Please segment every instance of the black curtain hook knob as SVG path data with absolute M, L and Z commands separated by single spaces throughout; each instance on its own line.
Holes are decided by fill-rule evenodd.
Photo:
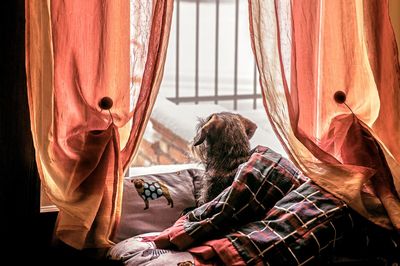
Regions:
M 113 100 L 109 97 L 105 97 L 101 98 L 98 104 L 99 107 L 103 110 L 108 110 L 112 108 L 113 104 Z
M 346 99 L 346 93 L 342 91 L 336 91 L 334 94 L 334 99 L 336 103 L 341 104 L 345 103 Z

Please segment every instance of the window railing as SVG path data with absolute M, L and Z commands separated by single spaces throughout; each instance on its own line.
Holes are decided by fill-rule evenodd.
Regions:
M 174 95 L 168 94 L 166 98 L 177 104 L 188 103 L 213 102 L 217 104 L 221 101 L 232 101 L 232 110 L 238 110 L 238 100 L 252 100 L 252 108 L 257 109 L 257 100 L 262 97 L 258 87 L 256 66 L 251 52 L 248 28 L 242 27 L 242 34 L 239 33 L 239 22 L 247 26 L 247 2 L 236 0 L 216 0 L 212 1 L 198 0 L 175 0 L 174 14 L 169 50 L 169 55 L 174 54 L 174 59 L 168 58 L 175 64 L 174 71 L 164 77 L 169 80 L 170 89 L 174 88 Z M 230 51 L 233 58 L 233 66 L 229 66 L 230 73 L 224 72 L 224 77 L 221 77 L 221 69 L 227 69 L 226 64 L 220 53 L 221 47 L 226 50 L 223 56 L 229 56 L 226 52 Z M 243 74 L 239 73 L 239 57 L 243 51 L 246 55 L 246 62 L 251 61 L 250 70 Z M 193 38 L 193 33 L 186 37 L 182 31 L 188 32 L 188 27 L 193 27 L 194 35 L 194 53 L 192 47 L 190 52 L 188 47 L 182 44 L 182 40 L 186 38 Z M 213 73 L 208 72 L 206 76 L 200 76 L 200 59 L 207 62 L 214 69 Z M 195 65 L 192 73 L 188 73 L 189 70 L 181 68 L 181 60 L 188 60 Z M 207 54 L 201 53 L 201 46 L 213 37 L 213 45 Z M 221 26 L 221 15 L 228 17 L 227 11 L 234 14 L 233 25 L 224 20 L 225 24 Z M 201 9 L 206 7 L 207 11 L 211 10 L 210 5 L 215 5 L 214 14 L 208 12 L 201 14 Z M 209 31 L 208 36 L 201 36 L 202 27 L 207 27 Z M 207 89 L 199 93 L 201 81 L 207 84 Z M 182 5 L 193 14 L 195 18 L 182 11 Z M 195 78 L 193 82 L 188 86 L 186 77 Z M 242 5 L 246 12 L 239 13 L 239 1 Z M 239 49 L 239 44 L 247 43 L 246 49 Z M 192 95 L 188 96 L 188 90 L 193 90 Z M 230 84 L 225 80 L 227 75 Z M 183 90 L 187 91 L 183 96 Z M 211 45 L 207 43 L 207 48 Z

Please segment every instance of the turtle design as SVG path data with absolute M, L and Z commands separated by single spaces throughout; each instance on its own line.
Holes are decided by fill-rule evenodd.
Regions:
M 140 197 L 144 200 L 145 206 L 144 210 L 148 209 L 149 207 L 149 199 L 152 200 L 156 199 L 163 196 L 167 199 L 168 205 L 170 205 L 172 209 L 173 207 L 173 201 L 171 197 L 168 189 L 166 185 L 160 181 L 151 182 L 147 182 L 142 179 L 132 179 L 131 181 L 134 185 Z

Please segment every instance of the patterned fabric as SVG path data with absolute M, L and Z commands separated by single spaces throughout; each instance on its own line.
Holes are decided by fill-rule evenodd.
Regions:
M 351 231 L 354 225 L 350 211 L 346 204 L 329 193 L 317 186 L 300 172 L 293 164 L 268 148 L 258 146 L 247 163 L 240 166 L 233 184 L 212 201 L 194 210 L 181 218 L 171 227 L 167 229 L 154 239 L 157 247 L 162 248 L 176 247 L 181 250 L 187 250 L 196 256 L 199 260 L 196 265 L 201 265 L 217 259 L 222 261 L 226 265 L 298 265 L 316 261 L 325 253 L 331 252 L 337 240 L 341 238 L 345 233 Z
M 349 213 L 346 205 L 326 192 L 322 190 L 311 182 L 307 182 L 291 192 L 281 200 L 271 209 L 263 220 L 250 223 L 238 228 L 237 232 L 227 235 L 227 236 L 238 250 L 243 250 L 240 253 L 246 264 L 256 264 L 264 261 L 271 265 L 297 265 L 304 264 L 317 258 L 327 252 L 331 252 L 337 240 L 342 237 L 344 233 L 350 231 L 353 227 L 352 217 Z
M 159 232 L 173 225 L 180 216 L 184 209 L 196 206 L 194 194 L 194 178 L 202 173 L 202 170 L 198 168 L 193 164 L 181 164 L 183 165 L 163 166 L 154 166 L 131 169 L 130 176 L 125 178 L 123 185 L 124 192 L 122 200 L 121 219 L 117 226 L 112 240 L 116 243 L 137 235 L 152 232 Z M 147 200 L 142 197 L 143 192 L 146 196 L 146 191 L 151 191 L 152 183 L 154 187 L 153 190 L 156 191 L 156 184 L 160 185 L 163 196 L 155 199 L 151 197 Z M 147 194 L 151 196 L 153 193 Z
M 160 197 L 163 196 L 163 193 L 160 186 L 158 182 L 153 182 L 151 183 L 145 183 L 144 185 L 144 189 L 141 195 L 144 200 L 149 199 L 155 199 Z
M 182 252 L 164 249 L 158 249 L 152 241 L 146 241 L 146 238 L 157 235 L 157 233 L 147 233 L 130 238 L 120 242 L 110 249 L 107 255 L 110 260 L 117 260 L 128 266 L 136 266 L 141 265 L 154 266 L 177 265 L 186 266 L 190 266 L 194 265 L 194 260 L 192 255 L 188 252 Z

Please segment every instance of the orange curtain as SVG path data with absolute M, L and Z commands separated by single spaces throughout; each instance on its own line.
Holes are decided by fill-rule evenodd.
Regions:
M 352 208 L 368 219 L 385 228 L 394 228 L 400 231 L 400 202 L 399 198 L 400 184 L 400 143 L 398 139 L 400 135 L 400 73 L 397 46 L 389 17 L 387 0 L 339 0 L 335 1 L 313 0 L 249 0 L 250 28 L 253 51 L 257 62 L 264 99 L 264 105 L 271 123 L 288 154 L 301 170 L 315 182 L 348 203 Z M 334 96 L 337 91 L 343 91 L 346 98 L 344 103 L 334 101 Z
M 389 0 L 389 16 L 394 29 L 395 35 L 397 42 L 397 46 L 399 52 L 400 50 L 400 1 L 396 0 Z M 400 58 L 400 52 L 399 55 L 399 60 Z
M 30 114 L 37 162 L 42 183 L 47 194 L 60 210 L 57 221 L 56 234 L 58 238 L 73 247 L 80 249 L 90 247 L 108 247 L 116 224 L 119 219 L 122 194 L 122 184 L 123 172 L 130 164 L 136 152 L 157 95 L 162 77 L 172 15 L 173 1 L 155 0 L 112 0 L 56 0 L 48 1 L 26 1 L 26 65 Z M 112 103 L 103 99 L 111 99 Z

